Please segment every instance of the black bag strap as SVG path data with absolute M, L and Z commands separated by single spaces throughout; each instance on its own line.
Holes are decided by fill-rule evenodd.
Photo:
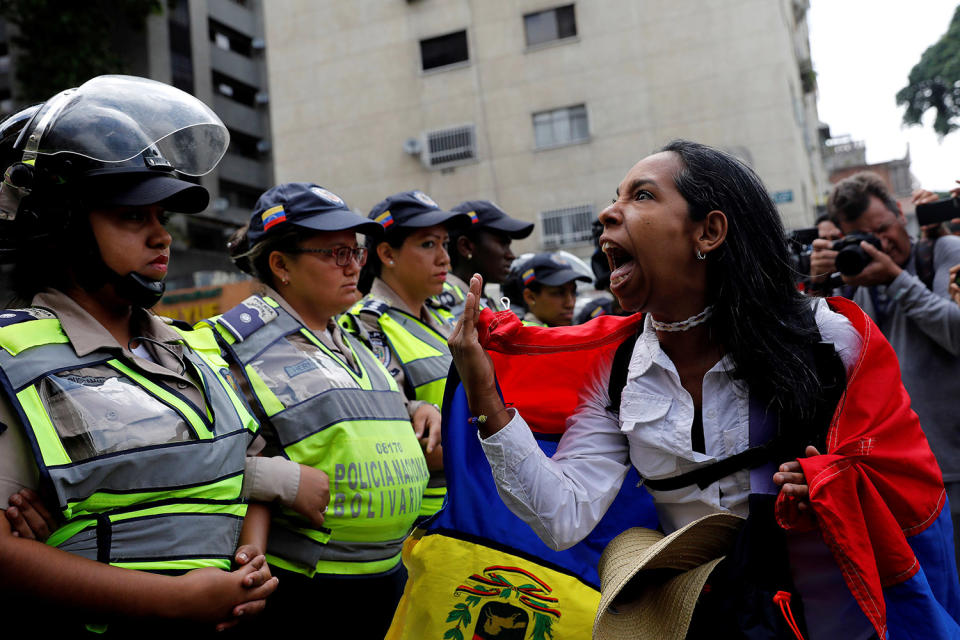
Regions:
M 815 331 L 815 342 L 802 350 L 801 357 L 807 365 L 813 367 L 821 384 L 821 395 L 810 400 L 815 404 L 814 417 L 805 425 L 796 424 L 791 419 L 780 416 L 778 420 L 777 435 L 765 444 L 753 447 L 729 457 L 679 475 L 660 479 L 641 479 L 648 488 L 657 491 L 671 491 L 695 484 L 702 490 L 714 482 L 740 470 L 756 468 L 772 460 L 781 462 L 802 455 L 807 445 L 812 445 L 822 452 L 826 452 L 826 437 L 832 417 L 845 389 L 846 381 L 845 368 L 832 343 L 823 342 L 810 309 L 808 318 Z M 639 332 L 626 340 L 619 346 L 614 356 L 608 388 L 611 403 L 606 409 L 618 415 L 623 389 L 627 380 L 629 363 Z
M 642 329 L 623 340 L 617 349 L 614 356 L 608 387 L 608 393 L 610 401 L 607 410 L 618 415 L 623 391 L 627 381 L 629 363 L 637 340 Z

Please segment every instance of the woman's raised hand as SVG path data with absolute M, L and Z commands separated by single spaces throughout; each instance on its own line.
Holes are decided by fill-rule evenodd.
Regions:
M 480 313 L 480 296 L 482 289 L 482 278 L 478 273 L 471 278 L 469 292 L 466 297 L 464 310 L 448 342 L 454 362 L 465 390 L 471 411 L 476 417 L 487 416 L 478 425 L 482 437 L 486 437 L 498 431 L 509 422 L 509 416 L 497 391 L 493 360 L 480 344 L 477 324 Z

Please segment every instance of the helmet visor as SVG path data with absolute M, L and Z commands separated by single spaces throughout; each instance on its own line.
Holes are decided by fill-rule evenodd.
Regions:
M 77 88 L 61 92 L 46 102 L 21 135 L 25 161 L 41 156 L 71 153 L 102 163 L 119 165 L 143 155 L 160 155 L 180 173 L 191 176 L 201 176 L 211 171 L 225 154 L 229 141 L 229 134 L 223 123 L 210 108 L 193 96 L 171 86 L 152 80 L 130 76 L 108 75 L 94 78 Z

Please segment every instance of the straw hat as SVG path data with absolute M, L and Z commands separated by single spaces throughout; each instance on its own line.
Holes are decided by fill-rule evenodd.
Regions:
M 699 519 L 667 536 L 647 528 L 632 528 L 619 535 L 608 544 L 600 559 L 601 597 L 593 632 L 594 640 L 684 640 L 698 599 L 709 576 L 732 546 L 744 518 L 730 513 L 715 513 Z M 622 591 L 622 597 L 614 603 Z

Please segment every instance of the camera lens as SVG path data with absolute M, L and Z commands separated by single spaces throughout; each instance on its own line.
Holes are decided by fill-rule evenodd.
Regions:
M 853 245 L 842 248 L 838 253 L 835 260 L 835 264 L 837 269 L 841 274 L 851 276 L 861 273 L 866 266 L 871 260 L 870 256 L 858 245 Z

